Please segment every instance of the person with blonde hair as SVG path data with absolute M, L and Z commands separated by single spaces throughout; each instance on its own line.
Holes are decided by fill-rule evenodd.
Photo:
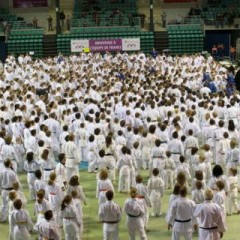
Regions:
M 37 218 L 37 223 L 44 219 L 44 213 L 49 210 L 51 210 L 51 207 L 49 202 L 45 197 L 45 190 L 43 189 L 41 189 L 36 192 L 36 199 L 34 211 L 34 214 Z
M 234 212 L 240 214 L 240 210 L 238 202 L 238 179 L 237 172 L 238 172 L 236 168 L 230 168 L 229 171 L 229 175 L 227 180 L 229 185 L 229 191 L 227 197 L 227 214 L 230 215 Z
M 229 172 L 230 168 L 237 168 L 240 163 L 240 150 L 238 147 L 237 149 L 237 144 L 236 140 L 231 140 L 230 143 L 230 147 L 227 151 L 225 156 L 226 170 L 226 175 L 229 175 Z
M 129 237 L 129 239 L 134 240 L 137 232 L 140 236 L 140 240 L 147 240 L 147 238 L 144 226 L 144 219 L 145 211 L 144 206 L 141 201 L 137 200 L 138 193 L 136 188 L 132 187 L 130 190 L 130 198 L 125 201 L 124 206 L 124 212 L 127 216 L 127 221 L 126 219 L 127 224 L 127 228 Z
M 204 240 L 211 239 L 218 240 L 222 238 L 223 234 L 226 230 L 226 220 L 223 212 L 219 206 L 211 200 L 213 200 L 213 191 L 210 189 L 206 189 L 204 195 L 205 201 L 202 203 L 197 205 L 194 214 L 198 221 L 199 236 L 199 240 Z
M 64 196 L 61 188 L 56 182 L 56 178 L 57 178 L 56 174 L 53 172 L 52 172 L 49 177 L 48 184 L 46 188 L 46 192 L 47 192 L 51 210 L 53 211 L 55 221 L 61 226 L 62 224 L 60 217 L 60 210 L 61 202 Z
M 97 184 L 96 197 L 98 198 L 99 206 L 107 201 L 106 194 L 107 191 L 110 190 L 114 192 L 114 188 L 112 183 L 110 179 L 108 177 L 108 170 L 106 169 L 101 169 L 99 174 L 99 178 L 97 182 Z

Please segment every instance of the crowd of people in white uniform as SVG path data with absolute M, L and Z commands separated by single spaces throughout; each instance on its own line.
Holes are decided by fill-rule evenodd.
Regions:
M 235 90 L 230 96 L 225 92 L 230 71 L 210 56 L 205 58 L 199 54 L 192 55 L 174 56 L 161 54 L 154 58 L 143 53 L 118 53 L 114 55 L 108 52 L 103 54 L 97 53 L 82 53 L 69 56 L 32 60 L 30 55 L 9 56 L 0 71 L 0 184 L 2 201 L 1 222 L 9 221 L 9 237 L 15 240 L 28 239 L 31 232 L 37 232 L 39 239 L 60 239 L 62 226 L 66 240 L 81 239 L 84 226 L 82 205 L 86 203 L 86 197 L 79 183 L 79 165 L 81 161 L 88 161 L 88 172 L 97 174 L 96 196 L 99 202 L 99 218 L 103 223 L 103 239 L 118 239 L 118 224 L 121 219 L 122 211 L 118 204 L 113 201 L 115 191 L 131 193 L 128 199 L 124 202 L 123 211 L 127 217 L 127 228 L 129 239 L 133 240 L 138 232 L 142 240 L 147 239 L 149 215 L 156 217 L 162 216 L 161 199 L 166 189 L 172 189 L 166 219 L 169 230 L 172 229 L 172 240 L 178 240 L 182 236 L 190 240 L 194 231 L 198 230 L 200 240 L 220 239 L 226 229 L 226 215 L 239 214 L 238 195 L 239 186 L 238 171 L 240 160 L 239 138 L 240 121 L 239 96 Z M 26 172 L 31 199 L 36 201 L 34 210 L 38 221 L 33 224 L 26 207 L 28 203 L 22 191 L 18 176 L 19 172 Z M 149 178 L 146 185 L 141 174 L 143 169 L 148 170 Z M 214 93 L 206 82 L 206 76 L 215 86 Z M 113 181 L 118 181 L 118 189 L 114 189 Z

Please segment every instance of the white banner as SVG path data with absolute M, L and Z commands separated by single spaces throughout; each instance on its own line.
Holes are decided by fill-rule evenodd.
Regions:
M 122 39 L 122 51 L 136 51 L 140 50 L 140 38 L 133 38 L 129 39 Z
M 89 40 L 85 39 L 83 40 L 71 40 L 71 52 L 82 52 L 85 50 L 83 49 L 89 48 Z

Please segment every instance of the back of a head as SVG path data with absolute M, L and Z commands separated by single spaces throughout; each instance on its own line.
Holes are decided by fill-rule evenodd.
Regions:
M 154 168 L 152 171 L 153 176 L 158 176 L 159 174 L 159 169 L 158 168 Z
M 136 183 L 142 183 L 143 179 L 143 177 L 142 176 L 138 174 L 136 177 Z
M 11 167 L 12 164 L 10 159 L 6 159 L 4 162 L 4 166 L 7 168 Z
M 208 201 L 213 199 L 213 191 L 210 189 L 206 189 L 204 195 L 204 199 Z
M 181 186 L 179 190 L 179 195 L 182 197 L 186 197 L 187 195 L 187 193 L 188 191 L 186 186 Z
M 135 187 L 131 187 L 130 192 L 130 196 L 131 198 L 135 198 L 137 195 L 137 189 Z
M 18 210 L 20 210 L 22 207 L 22 201 L 20 199 L 16 199 L 13 204 L 14 208 Z
M 113 198 L 114 194 L 112 190 L 108 190 L 106 193 L 106 197 L 108 201 L 111 201 Z
M 48 221 L 49 221 L 53 218 L 53 214 L 52 210 L 47 210 L 44 214 L 45 219 Z

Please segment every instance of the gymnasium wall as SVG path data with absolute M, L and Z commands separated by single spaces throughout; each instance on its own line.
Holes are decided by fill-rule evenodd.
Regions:
M 231 41 L 231 31 L 206 31 L 205 34 L 205 50 L 209 51 L 210 53 L 213 46 L 214 45 L 222 44 L 224 45 L 224 49 L 223 54 L 225 56 L 229 56 L 229 52 Z

